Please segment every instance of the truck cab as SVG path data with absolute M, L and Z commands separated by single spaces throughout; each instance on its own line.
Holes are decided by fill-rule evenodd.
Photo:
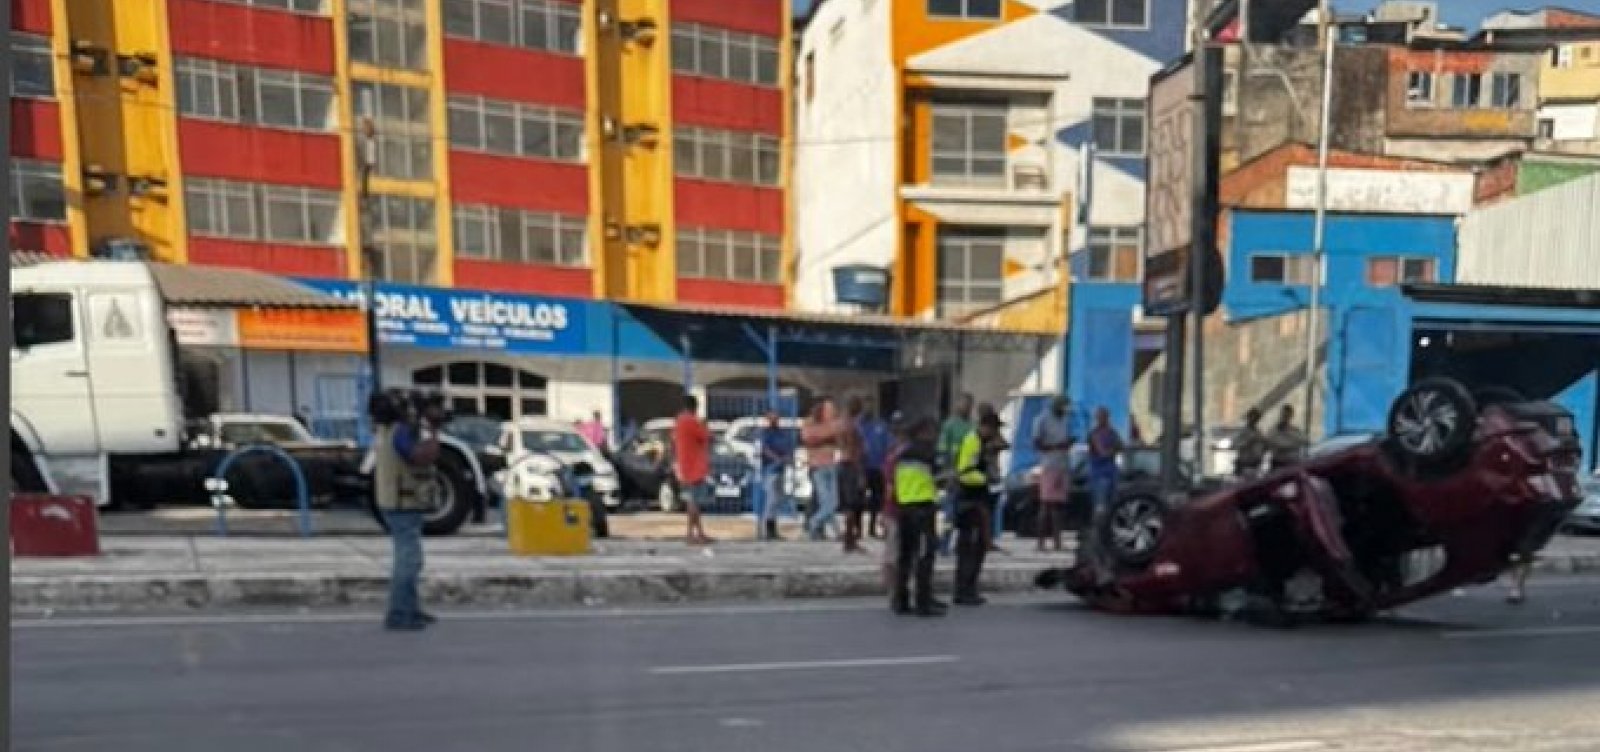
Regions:
M 60 492 L 92 495 L 103 504 L 109 500 L 107 454 L 161 455 L 178 452 L 184 432 L 176 363 L 176 346 L 160 291 L 147 265 L 135 262 L 52 262 L 12 270 L 11 292 L 14 338 L 11 352 L 13 445 L 24 444 L 32 454 L 46 458 Z

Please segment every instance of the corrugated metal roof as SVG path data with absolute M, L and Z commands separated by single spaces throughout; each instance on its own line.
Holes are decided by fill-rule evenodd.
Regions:
M 1600 172 L 1509 201 L 1473 210 L 1463 217 L 1458 233 L 1459 245 L 1456 281 L 1462 283 L 1560 289 L 1600 289 Z
M 938 320 L 901 318 L 877 314 L 842 314 L 747 308 L 701 304 L 651 304 L 629 303 L 628 308 L 674 314 L 701 315 L 748 319 L 786 325 L 810 325 L 865 328 L 926 333 L 983 335 L 1058 336 L 1021 332 L 1013 332 Z
M 253 270 L 195 265 L 178 265 L 152 262 L 146 264 L 164 300 L 170 305 L 207 308 L 243 308 L 352 309 L 358 307 L 355 303 L 321 292 L 281 277 Z M 15 251 L 10 254 L 11 268 L 22 268 L 48 263 L 129 263 L 78 259 L 31 251 Z
M 233 308 L 259 307 L 268 308 L 295 308 L 348 309 L 357 307 L 354 303 L 321 292 L 280 277 L 251 270 L 201 266 L 152 263 L 148 266 L 167 304 L 194 307 Z

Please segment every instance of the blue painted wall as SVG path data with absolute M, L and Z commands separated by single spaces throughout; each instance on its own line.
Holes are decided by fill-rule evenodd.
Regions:
M 1131 283 L 1078 282 L 1072 286 L 1070 328 L 1067 339 L 1066 375 L 1063 381 L 1068 387 L 1068 394 L 1080 409 L 1090 411 L 1101 405 L 1109 408 L 1114 426 L 1127 426 L 1130 411 L 1134 358 L 1133 312 L 1141 298 L 1140 285 Z
M 1366 285 L 1365 264 L 1370 257 L 1397 255 L 1433 258 L 1437 264 L 1438 282 L 1452 282 L 1455 272 L 1455 233 L 1453 217 L 1375 215 L 1371 214 L 1329 214 L 1326 235 L 1326 278 L 1323 292 L 1325 305 L 1337 308 L 1366 299 L 1386 300 L 1387 294 Z M 1230 243 L 1226 253 L 1228 272 L 1223 301 L 1230 322 L 1280 315 L 1307 306 L 1308 286 L 1251 282 L 1250 258 L 1259 254 L 1311 255 L 1314 219 L 1311 212 L 1272 212 L 1233 210 L 1228 219 Z

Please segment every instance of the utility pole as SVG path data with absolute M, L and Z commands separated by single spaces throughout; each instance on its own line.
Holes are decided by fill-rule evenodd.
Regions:
M 1317 375 L 1320 328 L 1321 289 L 1324 284 L 1323 273 L 1325 253 L 1327 203 L 1327 182 L 1330 142 L 1333 79 L 1338 26 L 1326 17 L 1326 4 L 1323 8 L 1324 21 L 1322 41 L 1325 48 L 1318 147 L 1318 164 L 1316 198 L 1309 283 L 1305 361 L 1304 419 L 1308 436 L 1311 435 L 1318 382 Z
M 369 394 L 377 394 L 382 388 L 380 333 L 377 304 L 378 251 L 372 243 L 371 219 L 374 211 L 370 183 L 377 159 L 377 143 L 374 123 L 371 115 L 373 103 L 369 99 L 362 102 L 364 113 L 359 120 L 358 136 L 359 198 L 360 205 L 358 238 L 362 268 L 364 311 L 368 345 Z

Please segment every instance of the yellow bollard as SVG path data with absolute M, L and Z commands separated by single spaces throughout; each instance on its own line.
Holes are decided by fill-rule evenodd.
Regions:
M 507 501 L 506 523 L 509 546 L 512 554 L 526 556 L 559 556 L 582 555 L 590 552 L 591 528 L 591 510 L 588 501 L 572 499 L 538 501 L 516 498 Z

